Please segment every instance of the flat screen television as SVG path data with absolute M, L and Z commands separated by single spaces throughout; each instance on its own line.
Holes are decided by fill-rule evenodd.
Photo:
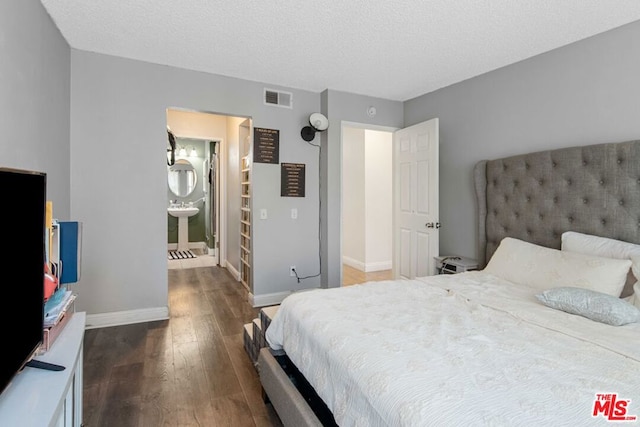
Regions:
M 4 306 L 0 313 L 0 323 L 3 327 L 2 362 L 0 362 L 0 392 L 4 392 L 14 378 L 35 355 L 43 339 L 45 240 L 46 181 L 46 173 L 0 167 L 0 194 L 2 194 L 2 205 L 0 209 L 0 226 L 4 237 L 0 245 L 0 258 L 2 265 L 0 276 L 2 299 Z

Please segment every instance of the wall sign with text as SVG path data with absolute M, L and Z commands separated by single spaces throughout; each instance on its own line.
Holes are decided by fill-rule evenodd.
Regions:
M 281 163 L 281 197 L 305 197 L 305 164 L 297 163 Z
M 279 130 L 262 128 L 254 128 L 254 132 L 253 163 L 262 163 L 279 164 Z

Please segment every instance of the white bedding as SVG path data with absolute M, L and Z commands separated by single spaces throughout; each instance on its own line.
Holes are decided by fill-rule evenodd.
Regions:
M 314 290 L 293 294 L 284 300 L 266 332 L 267 341 L 273 349 L 283 349 L 328 406 L 340 426 L 434 426 L 517 425 L 536 426 L 565 425 L 608 425 L 603 415 L 592 417 L 596 393 L 618 393 L 618 399 L 630 399 L 627 414 L 640 416 L 640 324 L 610 326 L 543 306 L 533 297 L 539 290 L 510 283 L 479 271 L 409 280 L 376 282 L 340 288 Z

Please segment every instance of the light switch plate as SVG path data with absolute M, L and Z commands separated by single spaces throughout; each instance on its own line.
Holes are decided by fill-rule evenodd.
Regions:
M 298 217 L 298 212 L 297 208 L 292 208 L 291 211 L 291 218 L 293 219 L 297 219 Z
M 263 219 L 267 219 L 268 215 L 267 214 L 267 209 L 266 209 L 262 208 L 264 209 L 260 209 L 260 219 L 265 220 Z

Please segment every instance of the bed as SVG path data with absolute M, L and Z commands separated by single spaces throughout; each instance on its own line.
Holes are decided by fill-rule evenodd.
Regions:
M 640 302 L 633 291 L 640 292 L 636 277 L 640 275 L 640 141 L 629 141 L 544 151 L 477 163 L 474 174 L 478 206 L 478 256 L 482 270 L 463 273 L 369 283 L 342 288 L 322 289 L 292 294 L 284 300 L 265 333 L 270 347 L 261 349 L 257 365 L 264 391 L 286 426 L 297 426 L 548 425 L 604 425 L 611 421 L 636 421 L 640 413 Z

